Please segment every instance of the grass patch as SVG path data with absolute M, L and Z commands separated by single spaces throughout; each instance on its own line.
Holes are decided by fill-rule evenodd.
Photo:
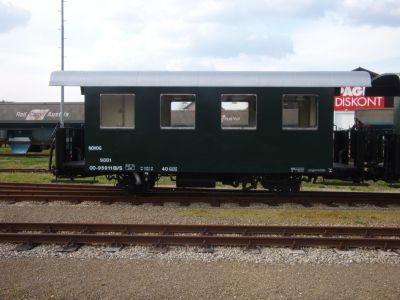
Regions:
M 395 182 L 397 183 L 392 184 L 382 181 L 367 181 L 360 183 L 355 183 L 351 181 L 346 181 L 335 179 L 328 179 L 324 180 L 320 177 L 315 184 L 307 182 L 302 182 L 302 190 L 306 191 L 319 190 L 323 191 L 324 190 L 350 191 L 365 192 L 376 192 L 383 191 L 392 192 L 396 192 L 396 187 L 399 187 L 400 182 Z
M 48 167 L 49 157 L 35 157 L 19 156 L 15 156 L 10 156 L 0 157 L 0 168 L 30 168 L 47 169 Z M 0 153 L 5 154 L 11 154 L 11 149 L 8 147 L 0 147 Z M 45 150 L 39 153 L 42 154 L 48 154 L 50 150 Z
M 51 183 L 51 180 L 55 178 L 52 174 L 40 173 L 0 173 L 0 182 L 15 183 Z
M 51 183 L 52 180 L 56 179 L 54 175 L 50 173 L 0 173 L 0 182 L 6 183 L 35 183 L 39 184 L 41 183 L 45 184 L 47 183 Z M 99 176 L 94 178 L 96 179 L 98 184 L 114 184 L 114 182 L 107 180 L 105 176 Z M 88 177 L 81 180 L 89 180 L 93 179 L 93 177 Z
M 250 220 L 262 222 L 263 220 L 267 223 L 281 223 L 285 222 L 296 223 L 329 223 L 363 225 L 374 223 L 383 223 L 400 225 L 400 211 L 357 210 L 326 210 L 304 209 L 242 209 L 213 209 L 189 208 L 179 211 L 179 215 L 183 217 L 193 217 L 210 219 L 241 220 L 243 221 Z
M 0 153 L 5 154 L 11 154 L 11 148 L 8 146 L 0 146 Z M 40 152 L 28 152 L 28 154 L 34 154 L 32 155 L 39 154 L 47 154 L 47 156 L 50 152 L 50 150 L 48 149 L 44 149 Z
M 7 146 L 5 146 L 1 145 L 0 148 L 0 153 L 11 153 L 11 151 L 9 147 Z
M 49 157 L 38 157 L 16 156 L 8 156 L 6 157 L 0 157 L 0 168 L 28 168 L 47 169 L 48 167 Z M 51 183 L 52 180 L 56 179 L 54 175 L 50 173 L 0 173 L 0 182 L 17 183 Z M 105 176 L 99 176 L 94 178 L 101 184 L 114 184 L 114 181 L 108 181 Z M 11 153 L 10 148 L 6 147 L 0 147 L 0 153 Z M 45 154 L 49 152 L 49 150 L 45 150 L 40 153 Z M 90 180 L 94 177 L 89 177 L 84 179 Z M 54 163 L 54 157 L 53 160 Z
M 48 168 L 48 158 L 44 157 L 32 157 L 16 156 L 14 157 L 0 157 L 0 168 L 33 168 L 44 169 Z

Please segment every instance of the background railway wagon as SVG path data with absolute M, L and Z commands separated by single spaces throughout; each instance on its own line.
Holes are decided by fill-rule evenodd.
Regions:
M 385 95 L 373 96 L 372 97 L 365 95 L 365 88 L 357 87 L 341 87 L 340 94 L 335 96 L 334 103 L 335 101 L 334 110 L 334 119 L 335 129 L 340 130 L 349 130 L 354 124 L 354 118 L 357 118 L 365 124 L 376 126 L 392 126 L 393 120 L 390 120 L 389 111 L 393 110 L 394 102 L 394 96 Z M 380 76 L 379 74 L 361 67 L 358 67 L 352 71 L 365 71 L 369 73 L 372 79 L 374 79 Z M 363 110 L 369 110 L 364 115 Z
M 0 143 L 5 144 L 9 144 L 13 153 L 25 153 L 28 151 L 41 151 L 41 149 L 50 147 L 51 137 L 60 118 L 60 104 L 56 102 L 52 103 L 40 102 L 0 102 Z M 72 127 L 80 127 L 84 121 L 84 104 L 81 102 L 71 102 L 65 103 L 64 112 L 65 123 Z

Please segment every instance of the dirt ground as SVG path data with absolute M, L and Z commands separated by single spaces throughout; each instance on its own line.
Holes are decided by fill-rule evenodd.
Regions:
M 235 262 L 215 262 L 211 263 L 189 262 L 164 262 L 157 260 L 106 260 L 92 259 L 84 260 L 65 258 L 44 259 L 38 258 L 14 258 L 0 260 L 0 299 L 7 299 L 400 299 L 400 267 L 391 265 L 352 265 L 348 266 L 332 265 L 271 265 Z

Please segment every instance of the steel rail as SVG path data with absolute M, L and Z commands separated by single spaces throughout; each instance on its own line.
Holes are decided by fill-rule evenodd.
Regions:
M 283 196 L 300 198 L 301 197 L 307 198 L 322 195 L 326 198 L 333 199 L 345 197 L 354 199 L 363 198 L 363 199 L 370 198 L 376 199 L 378 196 L 381 200 L 397 198 L 400 198 L 400 193 L 388 193 L 366 192 L 334 192 L 328 191 L 320 192 L 306 191 L 290 194 L 285 194 L 273 193 L 262 190 L 255 190 L 247 191 L 231 189 L 213 189 L 193 188 L 189 189 L 185 188 L 169 188 L 159 187 L 143 193 L 138 193 L 135 195 L 146 196 L 152 196 L 156 195 L 169 196 L 179 195 L 196 196 L 200 197 L 204 195 L 227 196 L 250 196 L 253 198 L 259 197 L 280 198 Z M 102 189 L 113 190 L 123 190 L 114 186 L 85 185 L 81 184 L 72 186 L 69 184 L 40 184 L 18 183 L 0 183 L 0 192 L 5 189 L 16 189 L 23 190 L 29 188 L 40 190 L 65 189 L 69 190 L 88 189 L 98 190 Z
M 261 197 L 252 197 L 251 195 L 243 196 L 238 195 L 234 196 L 226 196 L 216 195 L 212 193 L 208 195 L 182 195 L 178 194 L 172 195 L 148 194 L 129 195 L 123 191 L 104 191 L 84 189 L 80 190 L 61 190 L 55 191 L 35 191 L 29 190 L 19 193 L 11 191 L 0 191 L 0 200 L 7 201 L 95 201 L 118 202 L 128 202 L 138 205 L 146 203 L 151 203 L 155 205 L 162 205 L 166 203 L 176 202 L 182 205 L 187 205 L 200 202 L 204 203 L 208 203 L 212 206 L 219 206 L 223 203 L 238 203 L 242 206 L 248 206 L 253 203 L 276 205 L 280 203 L 289 203 L 300 204 L 307 206 L 316 203 L 329 204 L 339 203 L 356 204 L 360 203 L 374 205 L 387 205 L 389 204 L 400 205 L 400 198 L 396 195 L 393 197 L 380 198 L 378 194 L 375 198 L 358 198 L 346 197 L 345 193 L 334 198 L 324 197 L 323 193 L 305 197 L 300 195 Z
M 286 194 L 273 193 L 263 190 L 254 190 L 246 191 L 239 189 L 218 189 L 196 188 L 180 188 L 158 187 L 147 192 L 137 193 L 134 195 L 147 196 L 156 196 L 154 195 L 169 196 L 179 195 L 186 196 L 196 196 L 200 197 L 204 195 L 208 196 L 211 194 L 217 196 L 250 196 L 254 198 L 258 197 L 263 198 L 281 198 L 282 196 L 299 198 L 302 197 L 307 198 L 322 195 L 326 198 L 333 199 L 345 197 L 354 199 L 361 198 L 365 199 L 370 198 L 376 199 L 378 197 L 382 200 L 396 198 L 400 198 L 400 193 L 389 193 L 367 192 L 339 192 L 325 191 L 321 192 L 307 191 L 303 191 L 298 193 Z M 78 184 L 74 185 L 66 184 L 41 184 L 19 183 L 0 183 L 0 192 L 5 189 L 15 189 L 24 190 L 30 188 L 40 190 L 50 190 L 57 189 L 76 190 L 87 189 L 100 190 L 104 189 L 111 190 L 117 190 L 121 191 L 121 189 L 111 185 L 98 185 Z
M 110 190 L 104 189 L 100 190 L 94 189 L 80 189 L 66 190 L 62 189 L 55 189 L 47 191 L 33 190 L 35 189 L 17 190 L 10 189 L 4 190 L 0 190 L 0 196 L 20 197 L 24 198 L 26 196 L 42 197 L 62 196 L 86 196 L 84 195 L 93 196 L 129 196 L 129 194 L 122 190 Z
M 359 199 L 369 199 L 390 200 L 397 199 L 400 203 L 400 193 L 389 193 L 367 192 L 336 192 L 326 191 L 322 192 L 306 191 L 288 194 L 274 193 L 261 190 L 255 190 L 249 191 L 226 189 L 216 189 L 212 190 L 208 189 L 192 189 L 188 190 L 184 189 L 158 188 L 142 195 L 148 195 L 152 196 L 157 194 L 164 195 L 173 195 L 173 193 L 181 195 L 194 195 L 199 197 L 212 194 L 218 196 L 224 197 L 237 196 L 248 196 L 254 198 L 280 198 L 284 197 L 289 198 L 302 198 L 307 199 L 311 197 L 317 197 L 322 196 L 329 201 L 333 201 L 340 200 L 344 198 L 348 201 L 350 199 L 358 200 Z
M 132 198 L 123 195 L 119 196 L 112 192 L 111 195 L 107 195 L 89 192 L 83 192 L 78 194 L 70 193 L 64 194 L 40 195 L 0 195 L 0 201 L 22 202 L 26 201 L 43 202 L 65 201 L 74 203 L 77 202 L 104 202 L 108 203 L 121 202 L 127 202 L 135 204 L 140 204 L 135 202 Z
M 21 242 L 29 244 L 42 243 L 54 243 L 61 244 L 65 243 L 86 244 L 150 245 L 211 246 L 239 246 L 254 247 L 258 246 L 303 247 L 335 247 L 339 248 L 358 247 L 363 247 L 389 249 L 400 249 L 400 241 L 399 228 L 347 227 L 350 231 L 345 231 L 346 227 L 342 227 L 280 226 L 248 226 L 216 225 L 174 225 L 152 224 L 44 224 L 1 223 L 0 241 L 17 243 Z M 391 237 L 379 238 L 364 235 L 370 230 L 370 234 L 381 235 Z M 95 230 L 96 225 L 99 232 L 108 232 L 109 234 L 93 234 L 89 230 Z M 46 233 L 27 233 L 27 231 L 37 231 L 45 229 Z M 83 233 L 65 233 L 65 231 L 75 231 L 79 228 Z M 110 234 L 118 231 L 116 227 L 124 230 L 119 234 Z M 10 225 L 14 231 L 20 230 L 20 232 L 9 232 Z M 62 233 L 55 233 L 50 231 L 60 231 Z M 321 229 L 324 233 L 321 237 Z M 342 237 L 349 235 L 353 237 Z M 178 235 L 171 234 L 176 232 Z
M 78 190 L 84 189 L 101 190 L 105 189 L 110 190 L 121 190 L 114 186 L 108 185 L 103 185 L 73 184 L 75 185 L 67 184 L 46 184 L 40 183 L 42 184 L 26 183 L 8 183 L 2 182 L 4 183 L 0 183 L 0 191 L 6 189 L 12 189 L 23 190 L 27 189 L 46 190 L 62 189 L 69 190 Z
M 322 235 L 326 236 L 337 235 L 355 235 L 367 237 L 380 236 L 395 236 L 400 237 L 400 227 L 378 227 L 344 226 L 310 226 L 266 225 L 228 225 L 170 224 L 102 224 L 80 223 L 24 223 L 0 222 L 0 232 L 38 231 L 52 232 L 63 231 L 75 231 L 95 233 L 96 232 L 145 233 L 192 233 L 215 234 L 238 234 L 251 235 L 258 234 L 303 235 Z
M 238 203 L 242 206 L 248 206 L 252 203 L 275 205 L 279 203 L 294 203 L 308 206 L 313 203 L 320 203 L 330 205 L 336 203 L 346 203 L 352 205 L 360 203 L 375 205 L 387 205 L 389 204 L 400 205 L 400 193 L 376 193 L 354 192 L 304 192 L 286 195 L 278 194 L 262 191 L 215 190 L 195 189 L 186 190 L 184 189 L 172 189 L 158 188 L 145 193 L 130 194 L 123 190 L 112 186 L 97 186 L 83 185 L 73 186 L 57 184 L 50 185 L 16 184 L 0 184 L 0 200 L 7 201 L 81 201 L 129 202 L 136 204 L 151 203 L 155 205 L 162 205 L 169 202 L 177 202 L 183 205 L 188 205 L 195 202 L 201 202 L 208 203 L 212 206 L 219 206 L 223 203 Z

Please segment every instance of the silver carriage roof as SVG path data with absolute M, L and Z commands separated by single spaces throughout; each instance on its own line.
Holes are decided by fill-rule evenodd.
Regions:
M 318 71 L 298 72 L 260 71 L 56 71 L 51 73 L 50 86 L 57 86 L 108 87 L 116 86 L 143 87 L 171 87 L 175 86 L 184 87 L 331 87 L 356 86 L 371 87 L 371 79 L 369 73 L 362 71 Z

